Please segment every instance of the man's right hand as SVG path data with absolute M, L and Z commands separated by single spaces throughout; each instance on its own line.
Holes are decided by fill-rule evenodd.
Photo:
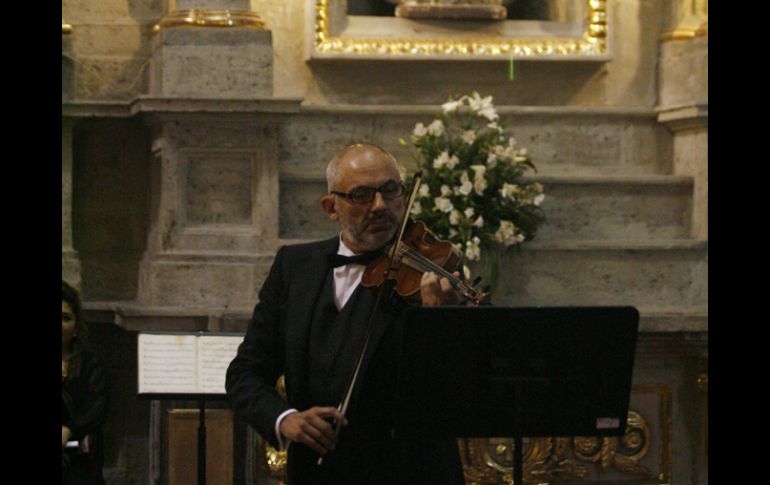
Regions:
M 331 425 L 325 418 L 332 418 L 343 425 L 347 425 L 347 420 L 335 407 L 314 407 L 307 410 L 286 415 L 282 420 L 279 426 L 279 430 L 282 436 L 294 442 L 302 443 L 315 451 L 322 456 L 335 447 L 335 434 Z

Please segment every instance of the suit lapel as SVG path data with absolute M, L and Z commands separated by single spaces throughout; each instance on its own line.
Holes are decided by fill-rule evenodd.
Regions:
M 309 345 L 310 327 L 315 307 L 327 275 L 329 268 L 328 257 L 338 252 L 339 236 L 322 242 L 311 247 L 309 255 L 302 265 L 292 266 L 299 273 L 286 275 L 290 291 L 288 301 L 286 329 L 286 377 L 287 393 L 291 400 L 299 405 L 310 405 L 306 402 L 308 386 L 306 384 L 308 374 L 306 368 Z

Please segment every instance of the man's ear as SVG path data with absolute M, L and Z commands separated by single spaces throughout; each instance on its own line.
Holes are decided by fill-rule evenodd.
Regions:
M 336 203 L 335 198 L 333 194 L 324 195 L 320 200 L 321 205 L 328 218 L 336 222 L 339 217 L 336 210 Z

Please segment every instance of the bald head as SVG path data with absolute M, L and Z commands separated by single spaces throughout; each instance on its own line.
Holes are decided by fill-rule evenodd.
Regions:
M 327 169 L 327 180 L 329 193 L 321 198 L 321 206 L 329 218 L 339 223 L 342 239 L 349 249 L 357 253 L 376 250 L 382 248 L 392 239 L 401 223 L 406 204 L 403 197 L 386 197 L 379 189 L 392 182 L 402 183 L 402 176 L 395 158 L 385 150 L 373 144 L 355 144 L 342 149 L 330 162 Z M 373 191 L 373 198 L 368 201 L 355 201 L 347 195 L 352 190 L 367 188 Z
M 346 147 L 336 154 L 329 163 L 326 170 L 327 186 L 329 192 L 334 190 L 341 177 L 343 170 L 351 169 L 355 170 L 357 166 L 363 163 L 370 163 L 376 159 L 380 159 L 384 156 L 391 161 L 396 172 L 399 172 L 397 163 L 395 157 L 384 149 L 374 144 L 362 143 L 357 143 Z

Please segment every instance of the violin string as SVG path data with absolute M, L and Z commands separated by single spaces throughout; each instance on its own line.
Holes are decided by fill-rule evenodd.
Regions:
M 400 256 L 408 255 L 422 271 L 433 271 L 447 278 L 450 282 L 454 283 L 454 286 L 467 295 L 473 291 L 465 283 L 443 268 L 442 268 L 426 257 L 408 247 L 403 248 L 399 247 Z
M 456 279 L 453 275 L 430 260 L 421 254 L 407 247 L 400 251 L 400 257 L 407 255 L 419 265 L 419 269 L 425 272 L 432 271 L 442 275 L 450 279 Z

